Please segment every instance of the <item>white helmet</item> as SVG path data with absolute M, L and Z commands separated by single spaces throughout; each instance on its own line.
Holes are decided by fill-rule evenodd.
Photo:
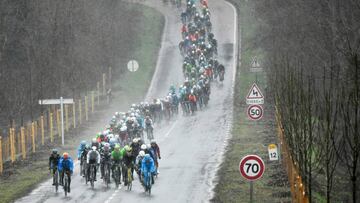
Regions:
M 92 146 L 92 150 L 95 151 L 96 151 L 97 147 L 96 146 Z
M 125 130 L 126 132 L 127 128 L 126 126 L 122 126 L 120 129 L 120 131 L 124 132 Z
M 146 150 L 147 148 L 148 147 L 144 144 L 141 145 L 141 150 Z
M 145 155 L 145 153 L 142 149 L 139 153 L 140 157 L 144 157 Z
M 134 143 L 138 143 L 138 139 L 136 138 L 134 138 L 132 142 Z

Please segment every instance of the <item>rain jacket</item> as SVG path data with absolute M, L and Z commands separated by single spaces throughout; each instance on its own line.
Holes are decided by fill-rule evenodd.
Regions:
M 72 174 L 73 173 L 74 167 L 73 161 L 69 156 L 66 160 L 62 157 L 61 157 L 58 164 L 58 169 L 61 173 L 65 168 L 65 170 L 69 170 Z
M 80 144 L 77 150 L 77 155 L 78 159 L 80 159 L 83 152 L 86 146 L 87 145 L 82 145 Z
M 147 174 L 148 172 L 155 173 L 156 169 L 155 168 L 154 160 L 151 158 L 149 154 L 146 154 L 142 160 L 141 168 L 141 172 L 145 175 L 143 176 L 147 176 Z M 146 163 L 147 160 L 151 161 L 148 163 Z

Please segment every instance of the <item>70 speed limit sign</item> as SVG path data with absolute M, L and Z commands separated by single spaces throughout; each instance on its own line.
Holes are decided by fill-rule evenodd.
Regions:
M 259 156 L 255 155 L 247 155 L 240 161 L 239 168 L 240 174 L 246 179 L 252 181 L 256 180 L 262 177 L 263 174 L 265 170 L 265 165 L 263 161 Z
M 247 110 L 247 114 L 250 119 L 253 120 L 260 120 L 262 118 L 263 114 L 263 110 L 262 106 L 258 105 L 250 105 Z

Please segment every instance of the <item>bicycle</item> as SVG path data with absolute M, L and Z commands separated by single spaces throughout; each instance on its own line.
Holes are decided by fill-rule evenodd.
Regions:
M 80 166 L 80 176 L 83 176 L 83 178 L 86 174 L 86 170 L 87 172 L 86 167 L 87 169 L 86 162 L 86 157 L 84 156 L 81 157 Z
M 115 166 L 114 170 L 113 171 L 113 179 L 114 177 L 116 187 L 118 188 L 121 182 L 121 172 L 120 163 L 116 163 Z
M 153 134 L 153 129 L 150 125 L 149 127 L 146 127 L 146 131 L 148 140 L 150 140 L 150 141 L 154 139 Z
M 89 165 L 90 169 L 90 181 L 87 176 L 86 177 L 86 185 L 89 180 L 91 184 L 92 189 L 94 189 L 94 182 L 96 177 L 95 176 L 95 170 L 96 164 L 91 164 Z
M 149 194 L 150 196 L 151 194 L 151 189 L 152 185 L 151 180 L 151 172 L 147 172 L 147 176 L 146 176 L 142 179 L 144 179 L 144 184 L 145 192 Z
M 69 184 L 70 180 L 69 182 L 70 176 L 69 178 L 70 174 L 68 171 L 65 171 L 64 174 L 65 178 L 64 176 L 64 181 L 63 188 L 65 193 L 65 197 L 66 197 L 68 192 L 70 191 L 70 186 Z
M 59 176 L 57 168 L 55 166 L 55 169 L 51 169 L 56 171 L 53 173 L 53 182 L 55 187 L 55 191 L 58 192 L 58 188 L 59 184 L 58 182 Z
M 132 181 L 133 181 L 131 169 L 132 168 L 128 167 L 127 172 L 127 188 L 130 192 L 132 188 Z
M 104 177 L 103 177 L 105 184 L 107 188 L 109 187 L 110 179 L 110 171 L 109 164 L 107 163 L 105 163 L 104 168 Z

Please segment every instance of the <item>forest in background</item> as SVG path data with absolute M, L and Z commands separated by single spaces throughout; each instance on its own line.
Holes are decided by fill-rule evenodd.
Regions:
M 120 74 L 126 69 L 126 62 L 130 59 L 128 55 L 134 47 L 132 39 L 136 39 L 136 23 L 141 15 L 141 10 L 137 10 L 135 5 L 130 5 L 118 0 L 66 0 L 56 1 L 50 0 L 38 1 L 4 0 L 0 2 L 0 122 L 1 126 L 6 126 L 14 119 L 21 123 L 34 118 L 40 114 L 42 110 L 38 103 L 39 99 L 59 98 L 60 96 L 74 98 L 78 98 L 80 94 L 90 90 L 96 89 L 96 82 L 101 80 L 102 73 L 107 72 L 109 67 L 113 68 L 115 74 Z
M 297 166 L 306 189 L 306 194 L 312 202 L 360 202 L 360 67 L 360 0 L 296 0 L 292 1 L 284 0 L 253 0 L 245 2 L 253 6 L 252 15 L 261 25 L 256 34 L 257 46 L 263 50 L 265 61 L 264 67 L 270 82 L 270 86 L 267 92 L 268 98 L 272 98 L 278 110 L 284 130 L 286 143 L 289 147 L 293 161 Z

